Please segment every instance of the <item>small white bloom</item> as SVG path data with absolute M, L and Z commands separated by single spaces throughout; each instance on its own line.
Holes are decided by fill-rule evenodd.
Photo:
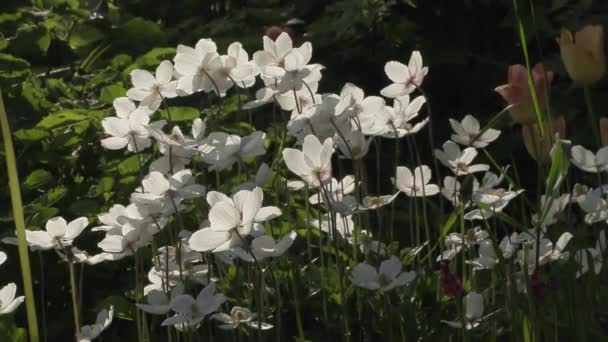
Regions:
M 424 79 L 428 72 L 428 67 L 423 67 L 422 57 L 419 51 L 413 51 L 407 66 L 399 62 L 393 61 L 386 63 L 384 70 L 389 79 L 394 82 L 394 83 L 381 90 L 382 95 L 389 98 L 395 98 L 412 93 L 417 87 L 421 86 Z
M 608 146 L 603 147 L 598 150 L 596 154 L 584 148 L 583 146 L 578 145 L 571 148 L 571 159 L 572 163 L 580 169 L 586 172 L 594 173 L 603 172 L 608 170 Z
M 15 297 L 17 288 L 16 284 L 10 283 L 0 289 L 0 315 L 9 314 L 16 310 L 19 305 L 24 301 L 25 296 Z
M 99 312 L 97 316 L 95 324 L 82 326 L 80 334 L 77 337 L 78 342 L 89 342 L 98 337 L 103 331 L 107 329 L 112 322 L 113 318 L 114 311 L 114 307 L 112 305 L 109 309 L 105 309 Z
M 307 135 L 304 140 L 302 151 L 296 149 L 288 148 L 284 149 L 282 153 L 285 163 L 289 170 L 300 177 L 312 187 L 316 188 L 330 181 L 331 181 L 331 159 L 334 151 L 332 138 L 326 139 L 322 145 L 315 135 Z
M 254 321 L 257 315 L 246 308 L 235 306 L 231 309 L 230 314 L 222 313 L 218 313 L 211 316 L 211 319 L 219 320 L 222 324 L 218 328 L 225 330 L 233 330 L 239 328 L 240 325 L 243 324 L 248 327 L 256 329 L 266 330 L 274 328 L 273 326 L 267 323 L 256 321 Z
M 162 322 L 162 326 L 176 325 L 185 324 L 191 327 L 197 327 L 202 320 L 204 320 L 207 315 L 217 310 L 226 300 L 226 298 L 223 294 L 215 293 L 216 288 L 215 283 L 211 282 L 200 292 L 196 299 L 189 295 L 179 295 L 172 299 L 170 303 L 170 307 L 176 314 L 166 319 Z
M 405 285 L 410 283 L 415 279 L 416 275 L 415 271 L 402 272 L 402 266 L 400 261 L 396 256 L 392 256 L 381 263 L 379 270 L 377 270 L 372 266 L 365 263 L 361 263 L 354 267 L 349 278 L 354 285 L 372 290 L 380 289 L 384 292 L 388 291 L 396 287 Z
M 146 107 L 152 111 L 158 109 L 161 103 L 164 98 L 172 98 L 177 96 L 176 89 L 178 81 L 172 81 L 173 73 L 173 66 L 170 61 L 163 61 L 158 66 L 154 75 L 147 71 L 139 69 L 133 70 L 130 74 L 133 87 L 126 92 L 129 98 L 140 102 L 140 106 Z
M 476 148 L 484 148 L 499 137 L 501 131 L 489 128 L 482 135 L 481 132 L 479 121 L 471 115 L 466 115 L 463 120 L 459 122 L 453 119 L 449 119 L 450 124 L 455 133 L 451 135 L 451 140 L 459 144 L 467 146 L 472 146 Z
M 392 107 L 387 106 L 375 116 L 372 123 L 364 122 L 361 128 L 364 134 L 369 135 L 376 135 L 392 139 L 401 138 L 407 135 L 414 134 L 421 130 L 429 121 L 428 117 L 414 124 L 411 121 L 417 117 L 422 106 L 427 100 L 422 96 L 415 97 L 410 103 L 410 95 L 405 95 L 394 100 Z
M 489 169 L 489 165 L 483 164 L 470 165 L 479 152 L 473 147 L 469 147 L 461 151 L 460 147 L 455 143 L 451 141 L 448 141 L 443 144 L 443 150 L 435 149 L 435 155 L 443 165 L 447 167 L 457 176 L 465 175 L 477 172 L 488 171 Z
M 467 293 L 465 307 L 466 307 L 465 318 L 465 326 L 467 330 L 475 329 L 481 323 L 484 310 L 483 297 L 482 295 L 474 291 Z M 442 320 L 442 322 L 454 328 L 462 329 L 464 323 L 460 320 L 452 321 L 448 321 Z
M 421 197 L 432 196 L 440 192 L 437 185 L 433 184 L 429 184 L 431 177 L 431 171 L 429 167 L 425 165 L 422 165 L 415 168 L 413 174 L 409 168 L 402 166 L 397 167 L 395 183 L 398 190 L 410 197 Z
M 216 44 L 210 39 L 200 39 L 194 48 L 182 45 L 178 45 L 176 56 L 174 57 L 175 69 L 180 75 L 177 86 L 177 92 L 181 95 L 188 95 L 200 91 L 209 92 L 213 91 L 217 92 L 213 77 L 214 73 L 222 68 L 222 63 L 218 53 Z
M 57 249 L 61 249 L 72 245 L 73 240 L 81 234 L 84 229 L 89 223 L 87 217 L 80 217 L 68 223 L 61 217 L 55 217 L 48 220 L 45 227 L 45 231 L 41 230 L 37 231 L 26 230 L 26 239 L 29 245 L 44 250 L 56 248 Z
M 291 246 L 297 237 L 296 231 L 292 231 L 285 235 L 278 243 L 272 236 L 266 235 L 259 236 L 252 240 L 249 248 L 250 252 L 239 246 L 231 251 L 237 256 L 243 260 L 249 262 L 259 261 L 269 257 L 278 257 L 284 254 Z M 250 254 L 253 253 L 253 256 Z
M 145 127 L 162 128 L 166 122 L 162 120 L 150 123 L 150 111 L 146 109 L 141 109 L 142 107 L 135 109 L 134 104 L 129 105 L 126 100 L 118 104 L 116 99 L 114 104 L 117 109 L 117 116 L 104 118 L 102 124 L 105 134 L 109 136 L 101 141 L 102 147 L 112 150 L 120 150 L 126 146 L 130 152 L 140 152 L 147 148 L 151 145 L 150 134 Z
M 608 246 L 605 233 L 605 230 L 601 230 L 597 241 L 594 247 L 584 248 L 576 252 L 575 257 L 576 262 L 579 264 L 580 268 L 577 272 L 576 276 L 577 278 L 586 273 L 591 269 L 593 270 L 596 275 L 600 273 L 603 265 L 603 255 L 606 251 Z

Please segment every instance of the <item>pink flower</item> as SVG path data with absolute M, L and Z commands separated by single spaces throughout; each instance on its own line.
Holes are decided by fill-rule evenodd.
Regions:
M 457 274 L 450 271 L 447 263 L 441 263 L 440 268 L 440 283 L 444 293 L 451 297 L 460 298 L 464 296 L 464 290 L 462 286 L 460 278 Z
M 495 91 L 499 93 L 507 103 L 515 105 L 511 109 L 511 115 L 514 121 L 521 124 L 530 124 L 536 122 L 536 117 L 533 106 L 531 93 L 527 79 L 527 71 L 524 65 L 518 64 L 509 67 L 508 74 L 508 84 L 502 85 L 495 88 Z M 539 104 L 541 111 L 545 111 L 546 107 L 545 73 L 542 63 L 537 63 L 532 70 L 532 75 Z M 547 83 L 549 87 L 553 79 L 553 72 L 547 71 Z

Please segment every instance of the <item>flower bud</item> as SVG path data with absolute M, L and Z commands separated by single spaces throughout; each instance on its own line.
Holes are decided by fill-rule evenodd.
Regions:
M 495 88 L 495 91 L 499 93 L 508 104 L 513 105 L 510 110 L 513 120 L 518 123 L 524 125 L 532 124 L 536 122 L 536 116 L 527 77 L 527 71 L 524 65 L 518 64 L 509 66 L 508 75 L 508 83 Z M 540 110 L 544 112 L 546 107 L 545 73 L 542 63 L 537 63 L 532 70 L 532 75 Z M 547 71 L 547 83 L 549 87 L 553 79 L 553 72 Z
M 540 133 L 537 123 L 522 126 L 522 134 L 525 146 L 531 157 L 535 160 L 545 163 L 551 160 L 550 153 L 552 146 L 553 138 L 550 132 L 548 124 L 543 126 L 543 136 L 540 138 Z M 558 133 L 560 138 L 564 138 L 566 134 L 566 122 L 564 118 L 560 117 L 553 122 L 553 132 Z
M 599 121 L 599 126 L 601 141 L 602 146 L 607 146 L 608 144 L 608 118 L 601 118 Z
M 584 86 L 588 86 L 596 82 L 602 78 L 606 70 L 605 63 L 603 28 L 601 25 L 588 25 L 573 34 L 568 29 L 562 29 L 560 37 L 556 39 L 560 47 L 561 56 L 566 70 L 575 83 Z

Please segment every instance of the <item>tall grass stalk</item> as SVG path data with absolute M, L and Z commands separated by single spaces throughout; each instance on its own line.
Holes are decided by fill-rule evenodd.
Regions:
M 17 168 L 16 160 L 8 118 L 4 105 L 1 90 L 0 93 L 0 123 L 4 145 L 12 208 L 18 242 L 18 249 L 25 296 L 29 337 L 31 342 L 39 342 L 39 335 L 34 293 L 32 283 L 32 276 L 28 251 L 25 233 L 25 222 Z

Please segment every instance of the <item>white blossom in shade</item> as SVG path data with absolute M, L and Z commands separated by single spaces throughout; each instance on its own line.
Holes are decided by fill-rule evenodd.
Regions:
M 395 98 L 412 93 L 416 88 L 421 86 L 424 79 L 428 72 L 428 67 L 424 67 L 423 64 L 422 57 L 419 51 L 413 51 L 407 66 L 401 63 L 395 61 L 391 61 L 386 64 L 384 69 L 387 76 L 393 83 L 381 90 L 382 97 Z
M 108 137 L 102 140 L 101 143 L 104 148 L 112 150 L 120 150 L 126 146 L 129 151 L 134 152 L 138 152 L 142 151 L 151 145 L 150 135 L 146 127 L 161 128 L 167 123 L 163 120 L 150 123 L 149 111 L 145 110 L 135 109 L 128 114 L 117 112 L 118 117 L 107 117 L 102 120 L 102 125 L 104 132 Z
M 471 189 L 462 189 L 462 185 L 456 177 L 446 176 L 443 182 L 443 186 L 441 190 L 442 195 L 451 202 L 454 207 L 458 207 L 463 204 L 466 207 L 470 205 L 470 199 L 468 199 L 467 203 L 461 203 L 463 192 L 462 194 L 461 189 L 464 191 L 470 191 L 470 196 L 477 192 L 479 188 L 479 181 L 473 177 L 471 181 Z
M 371 233 L 366 230 L 359 231 L 357 236 L 352 236 L 348 238 L 348 242 L 353 245 L 359 245 L 359 248 L 364 255 L 372 253 L 376 253 L 382 256 L 386 256 L 387 245 L 379 241 L 373 239 Z
M 597 241 L 594 247 L 585 248 L 581 249 L 576 252 L 574 257 L 580 268 L 577 272 L 576 276 L 577 278 L 588 272 L 591 268 L 596 275 L 600 273 L 603 265 L 603 256 L 606 252 L 608 246 L 605 233 L 605 230 L 601 230 Z
M 450 124 L 455 133 L 451 135 L 451 140 L 459 144 L 467 146 L 472 146 L 476 148 L 483 148 L 487 146 L 498 138 L 501 132 L 490 127 L 481 134 L 481 130 L 479 122 L 476 118 L 471 115 L 466 115 L 461 122 L 453 119 L 449 119 Z
M 157 128 L 147 127 L 148 133 L 157 141 L 159 150 L 164 155 L 152 162 L 148 171 L 158 171 L 164 174 L 170 174 L 184 169 L 191 160 L 198 152 L 197 148 L 201 144 L 205 134 L 206 122 L 197 117 L 192 124 L 192 137 L 183 134 L 179 126 L 174 126 L 170 135 L 164 133 L 161 129 Z
M 163 61 L 158 66 L 154 75 L 147 71 L 139 69 L 133 70 L 130 74 L 133 87 L 127 91 L 127 96 L 133 100 L 140 101 L 140 106 L 147 107 L 149 110 L 154 111 L 159 108 L 164 98 L 172 98 L 177 96 L 176 90 L 178 81 L 172 81 L 173 73 L 173 66 L 170 61 Z
M 499 261 L 493 243 L 489 238 L 480 242 L 478 248 L 478 257 L 471 260 L 467 260 L 466 263 L 472 265 L 474 271 L 482 270 L 487 269 L 493 269 Z
M 147 292 L 145 296 L 146 298 L 146 304 L 136 304 L 137 308 L 147 313 L 155 315 L 163 315 L 167 314 L 170 310 L 170 301 L 174 298 L 178 296 L 183 294 L 184 288 L 181 283 L 175 286 L 171 291 L 169 296 L 161 290 L 152 290 Z
M 559 260 L 567 260 L 569 256 L 569 252 L 565 251 L 566 247 L 573 236 L 570 232 L 564 232 L 559 238 L 555 244 L 547 238 L 541 236 L 538 252 L 538 267 Z M 523 243 L 526 251 L 522 250 L 518 251 L 518 262 L 522 265 L 526 264 L 528 268 L 528 273 L 530 274 L 534 272 L 536 268 L 536 261 L 537 249 L 536 236 L 534 232 L 524 235 L 520 234 L 520 239 Z
M 291 112 L 291 117 L 293 118 L 311 108 L 315 105 L 322 103 L 322 94 L 317 94 L 318 86 L 318 82 L 313 82 L 306 87 L 302 87 L 294 92 L 290 92 L 278 93 L 273 97 L 283 110 Z
M 200 292 L 196 299 L 187 294 L 177 296 L 171 300 L 170 305 L 171 310 L 176 314 L 164 320 L 161 325 L 163 326 L 180 325 L 184 324 L 190 327 L 197 327 L 204 320 L 206 316 L 217 310 L 226 300 L 226 297 L 220 293 L 216 293 L 216 287 L 214 282 L 211 282 Z
M 346 109 L 343 114 L 350 118 L 352 123 L 353 128 L 364 132 L 371 128 L 377 115 L 384 111 L 385 101 L 383 98 L 376 96 L 369 96 L 365 97 L 363 90 L 355 85 L 347 82 L 343 87 L 340 94 L 340 98 L 349 98 L 350 100 Z
M 465 310 L 465 316 L 464 323 L 466 329 L 469 330 L 473 329 L 480 325 L 482 318 L 484 310 L 483 296 L 475 291 L 471 291 L 466 295 Z M 442 320 L 441 322 L 446 324 L 454 328 L 463 329 L 463 320 L 448 321 Z
M 354 230 L 354 222 L 351 215 L 342 215 L 337 212 L 335 219 L 335 230 L 341 238 L 347 238 L 347 239 L 351 237 Z M 311 223 L 315 228 L 319 229 L 324 232 L 329 234 L 329 236 L 333 238 L 334 234 L 330 224 L 327 218 L 322 218 L 321 221 L 317 220 L 313 220 Z
M 518 232 L 514 232 L 510 235 L 504 236 L 499 245 L 499 248 L 504 258 L 509 259 L 513 256 L 519 247 L 518 236 Z
M 552 225 L 558 222 L 558 218 L 560 214 L 564 211 L 566 207 L 570 202 L 571 198 L 571 194 L 563 194 L 556 198 L 545 195 L 541 195 L 540 208 L 541 213 L 534 214 L 532 218 L 534 223 L 539 223 L 542 228 Z M 539 222 L 540 218 L 539 216 L 544 215 L 542 222 Z
M 7 260 L 7 256 L 4 252 L 0 251 L 0 265 L 1 265 Z
M 108 231 L 104 239 L 98 243 L 98 247 L 104 251 L 113 254 L 116 260 L 128 256 L 133 255 L 140 248 L 148 245 L 152 242 L 153 236 L 145 229 L 141 228 L 137 228 L 128 223 L 125 223 L 118 232 L 117 230 Z
M 99 312 L 96 319 L 95 323 L 91 325 L 86 325 L 82 326 L 80 334 L 76 335 L 78 342 L 89 342 L 95 339 L 100 336 L 102 332 L 108 328 L 112 322 L 114 313 L 114 307 L 110 305 L 109 309 L 104 309 Z
M 259 261 L 271 257 L 278 257 L 284 254 L 291 246 L 297 237 L 296 231 L 292 231 L 285 235 L 282 239 L 277 242 L 272 236 L 266 235 L 259 236 L 253 239 L 247 251 L 242 247 L 238 247 L 232 250 L 234 254 L 243 260 L 249 262 Z
M 282 151 L 284 161 L 289 170 L 298 176 L 310 186 L 316 188 L 331 181 L 332 172 L 331 163 L 331 159 L 334 152 L 333 139 L 329 138 L 325 140 L 323 145 L 315 135 L 309 135 L 304 138 L 304 142 L 302 147 L 302 151 L 295 149 L 287 148 Z
M 578 145 L 571 148 L 571 159 L 572 163 L 580 169 L 586 172 L 594 173 L 603 172 L 608 170 L 608 146 L 605 146 L 599 149 L 596 154 L 584 148 L 583 146 Z
M 211 318 L 220 322 L 219 328 L 225 330 L 233 330 L 238 328 L 243 325 L 250 328 L 265 330 L 272 329 L 273 327 L 272 325 L 267 323 L 253 320 L 257 317 L 257 314 L 251 312 L 249 309 L 237 306 L 235 306 L 231 309 L 230 314 L 222 313 L 217 313 L 212 315 Z
M 10 283 L 0 289 L 0 315 L 9 314 L 15 311 L 20 304 L 24 301 L 25 297 L 23 296 L 15 297 L 17 288 L 16 284 Z
M 365 121 L 361 128 L 364 134 L 369 135 L 375 135 L 392 139 L 401 138 L 407 135 L 414 134 L 421 130 L 428 122 L 430 118 L 426 118 L 414 124 L 412 120 L 418 117 L 420 109 L 427 100 L 422 96 L 415 97 L 410 103 L 410 96 L 406 95 L 395 99 L 392 107 L 385 106 L 384 110 L 378 113 L 373 120 L 373 124 Z
M 486 172 L 481 184 L 477 190 L 473 192 L 473 201 L 478 204 L 489 206 L 491 206 L 490 210 L 501 208 L 503 208 L 513 199 L 524 191 L 523 189 L 517 190 L 512 190 L 511 185 L 506 189 L 497 187 L 503 180 L 505 170 L 500 176 L 498 176 L 491 172 Z
M 92 228 L 91 231 L 108 231 L 114 229 L 120 229 L 122 226 L 120 219 L 126 215 L 126 207 L 120 204 L 116 204 L 109 208 L 108 212 L 97 215 L 98 219 L 102 225 L 98 226 Z
M 395 185 L 398 190 L 410 197 L 421 197 L 432 196 L 440 192 L 437 184 L 429 184 L 431 177 L 431 170 L 427 165 L 422 165 L 415 168 L 413 174 L 408 167 L 401 166 L 397 167 L 396 174 Z
M 448 141 L 443 144 L 443 150 L 437 149 L 435 151 L 435 155 L 443 165 L 449 168 L 456 176 L 460 176 L 478 172 L 487 171 L 489 170 L 489 165 L 485 164 L 477 164 L 471 165 L 471 164 L 478 153 L 474 147 L 468 147 L 461 151 L 460 147 L 455 143 L 451 141 Z
M 345 158 L 355 160 L 361 160 L 366 156 L 369 150 L 369 147 L 374 138 L 371 137 L 367 138 L 362 132 L 361 130 L 355 127 L 350 127 L 345 130 L 341 130 L 340 134 L 336 134 L 335 140 L 340 151 Z
M 337 179 L 332 177 L 331 181 L 326 186 L 326 191 L 325 192 L 320 189 L 318 193 L 314 194 L 309 197 L 309 203 L 315 205 L 323 202 L 331 204 L 342 201 L 346 195 L 353 193 L 355 189 L 355 177 L 352 175 L 346 175 L 339 183 Z M 327 196 L 330 197 L 328 202 Z
M 26 239 L 29 245 L 42 250 L 54 249 L 61 249 L 65 247 L 71 246 L 74 239 L 79 236 L 89 223 L 87 217 L 80 217 L 68 223 L 61 217 L 55 217 L 48 220 L 45 227 L 45 230 L 40 230 L 36 231 L 26 230 Z
M 241 138 L 239 135 L 231 135 L 221 132 L 214 132 L 210 134 L 198 148 L 201 156 L 202 160 L 211 165 L 210 170 L 223 170 L 235 163 L 245 159 L 264 155 L 266 151 L 264 146 L 265 132 L 257 131 L 249 135 Z
M 584 219 L 586 223 L 590 225 L 599 222 L 608 220 L 608 202 L 605 198 L 606 191 L 608 191 L 608 187 L 602 186 L 601 188 L 597 188 L 589 191 L 578 203 L 581 208 L 586 214 Z
M 362 210 L 373 210 L 378 209 L 391 203 L 396 199 L 400 192 L 391 195 L 369 196 L 365 196 L 362 200 Z
M 393 288 L 409 284 L 415 279 L 416 275 L 415 271 L 402 272 L 402 266 L 400 261 L 396 256 L 391 256 L 390 258 L 382 262 L 379 269 L 377 270 L 372 266 L 366 263 L 361 263 L 354 267 L 349 277 L 352 283 L 356 286 L 365 288 L 371 290 L 377 290 L 379 289 L 384 292 L 392 290 Z
M 262 207 L 263 195 L 261 188 L 256 188 L 252 191 L 246 190 L 240 190 L 231 197 L 229 197 L 221 193 L 213 191 L 207 194 L 207 200 L 211 208 L 209 212 L 209 227 L 201 229 L 192 234 L 189 240 L 190 248 L 196 251 L 203 252 L 209 251 L 218 252 L 224 251 L 241 245 L 244 237 L 248 236 L 252 231 L 255 222 L 263 222 L 277 217 L 281 215 L 281 211 L 279 208 L 270 206 L 266 207 Z
M 480 245 L 483 241 L 488 241 L 489 235 L 487 231 L 476 226 L 475 228 L 469 229 L 465 235 L 458 233 L 451 233 L 446 236 L 444 242 L 445 249 L 437 258 L 437 262 L 448 260 L 452 260 L 455 256 L 459 254 L 463 248 L 469 248 L 473 246 Z

